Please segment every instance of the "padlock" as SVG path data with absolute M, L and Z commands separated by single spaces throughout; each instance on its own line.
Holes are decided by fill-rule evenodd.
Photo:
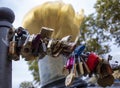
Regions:
M 47 27 L 42 27 L 40 32 L 42 40 L 43 39 L 45 38 L 50 39 L 52 35 L 52 34 L 54 31 L 55 30 Z
M 103 87 L 110 86 L 114 83 L 114 78 L 112 74 L 113 72 L 111 67 L 109 63 L 107 63 L 109 62 L 104 59 L 103 59 L 101 60 L 100 60 L 96 69 L 99 76 L 97 83 L 101 86 Z
M 12 54 L 16 54 L 16 45 L 15 36 L 14 36 L 12 41 L 10 41 L 9 48 L 9 54 L 14 55 Z
M 87 64 L 86 65 L 86 61 L 81 57 L 81 60 L 83 64 L 84 74 L 85 77 L 87 75 L 90 74 L 90 70 Z
M 10 40 L 9 49 L 8 58 L 12 60 L 15 60 L 16 61 L 20 59 L 18 54 L 17 53 L 16 46 L 15 35 L 12 40 L 11 42 Z
M 69 43 L 65 43 L 63 46 L 62 54 L 66 56 L 69 56 L 74 50 L 76 46 L 79 39 L 79 35 L 78 38 L 77 36 L 74 42 L 70 42 L 71 36 L 70 35 L 66 37 L 68 38 L 67 42 Z
M 28 31 L 22 27 L 18 27 L 15 31 L 17 34 L 18 39 L 19 38 L 23 36 L 23 35 L 27 35 L 28 33 Z
M 12 41 L 13 38 L 15 33 L 13 28 L 10 28 L 8 34 L 7 38 L 8 38 L 9 41 Z
M 67 59 L 66 68 L 69 70 L 71 70 L 73 66 L 74 62 L 74 58 L 72 57 L 73 56 L 69 57 L 68 61 Z
M 62 74 L 66 76 L 70 73 L 69 72 L 67 68 L 66 69 L 66 65 L 64 65 L 62 70 Z
M 32 44 L 31 48 L 32 50 L 32 54 L 35 56 L 39 56 L 40 49 L 41 47 L 39 46 L 42 46 L 41 35 L 42 34 L 37 34 L 35 38 L 32 40 Z M 41 48 L 41 53 L 43 51 Z
M 98 64 L 99 59 L 98 61 L 98 55 L 94 54 L 96 53 L 91 52 L 88 56 L 88 58 L 86 62 L 91 72 L 93 72 Z
M 108 75 L 112 75 L 113 72 L 111 67 L 108 61 L 104 59 L 103 58 L 102 62 L 99 62 L 100 65 L 99 68 L 97 68 L 99 71 L 100 77 L 102 78 Z
M 48 41 L 45 37 L 45 39 L 41 39 L 41 34 L 37 34 L 35 38 L 33 39 L 32 44 L 32 52 L 34 56 L 38 56 L 39 58 L 40 59 L 41 59 L 45 56 L 47 52 L 47 47 Z
M 76 56 L 82 55 L 81 54 L 84 50 L 85 49 L 85 45 L 80 45 L 76 47 L 74 51 Z
M 79 72 L 78 72 L 80 76 L 84 74 L 83 63 L 80 59 L 80 56 L 78 56 L 78 62 Z
M 60 41 L 56 41 L 56 42 L 53 46 L 52 44 L 51 51 L 52 56 L 57 57 L 55 56 L 59 56 L 62 51 L 63 47 L 62 48 L 62 43 Z
M 52 44 L 53 40 L 53 39 L 50 39 L 48 43 L 47 47 L 49 50 Z
M 24 43 L 24 42 L 20 37 L 17 42 L 17 47 L 22 47 Z
M 51 45 L 51 49 L 48 50 L 50 51 L 51 50 L 52 57 L 53 56 L 57 56 L 61 54 L 63 52 L 64 46 L 70 39 L 71 36 L 68 36 L 64 37 L 60 40 L 56 40 L 52 41 L 54 40 L 49 41 L 47 48 L 50 48 Z M 53 44 L 52 45 L 52 43 L 53 43 Z
M 19 38 L 18 43 L 18 47 L 21 47 L 25 45 L 25 43 L 30 35 L 31 34 L 24 34 Z
M 65 81 L 65 86 L 67 86 L 67 87 L 71 85 L 74 79 L 75 75 L 75 74 L 71 72 L 66 78 Z
M 8 59 L 12 60 L 17 61 L 21 58 L 16 54 L 10 55 L 12 54 L 8 54 Z
M 98 78 L 97 82 L 98 84 L 99 85 L 103 87 L 111 86 L 114 82 L 114 78 L 113 75 L 109 75 L 103 78 Z
M 28 41 L 32 41 L 33 40 L 35 35 L 33 33 L 32 35 L 28 34 L 24 42 L 23 46 L 25 46 Z M 30 36 L 31 36 L 31 37 L 30 38 Z
M 72 43 L 68 43 L 63 45 L 63 47 L 62 54 L 66 56 L 69 56 L 74 50 L 76 46 L 76 45 L 73 41 Z
M 45 43 L 43 42 L 42 41 L 43 52 L 46 52 L 47 51 L 47 47 Z
M 74 59 L 73 64 L 70 74 L 66 77 L 65 82 L 65 84 L 67 87 L 71 85 L 72 84 L 74 79 L 76 75 L 76 69 L 75 56 L 73 57 Z
M 32 40 L 34 39 L 33 35 L 29 37 L 28 40 L 27 42 L 26 40 L 26 44 L 22 47 L 21 51 L 21 55 L 25 58 L 26 61 L 33 60 L 34 60 L 38 57 L 35 57 L 32 53 Z
M 66 43 L 70 41 L 71 37 L 71 35 L 69 35 L 64 37 L 59 41 L 65 43 Z
M 42 45 L 41 42 L 38 48 L 38 53 L 37 51 L 39 59 L 42 59 L 47 53 L 47 46 L 42 40 Z
M 33 47 L 32 45 L 33 48 L 36 47 L 37 43 L 38 45 L 41 40 L 41 34 L 37 34 L 32 41 L 32 43 Z

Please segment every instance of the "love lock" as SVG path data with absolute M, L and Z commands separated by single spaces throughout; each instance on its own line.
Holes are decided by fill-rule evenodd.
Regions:
M 12 42 L 11 40 L 9 44 L 8 57 L 9 59 L 17 61 L 18 59 L 19 61 L 19 55 L 17 53 L 16 46 L 15 35 L 12 40 Z
M 52 40 L 48 43 L 48 47 L 50 47 L 51 44 L 51 54 L 52 54 L 52 56 L 55 56 L 55 57 L 61 54 L 61 53 L 65 53 L 63 52 L 64 49 L 67 46 L 68 41 L 70 41 L 71 38 L 70 34 L 69 36 L 66 36 L 62 38 L 61 40 Z M 49 49 L 49 48 L 48 49 Z
M 11 42 L 10 40 L 9 49 L 9 54 L 13 55 L 14 54 L 16 53 L 16 46 L 15 35 L 12 40 Z
M 75 53 L 75 55 L 80 56 L 78 55 L 82 55 L 81 54 L 84 50 L 85 49 L 85 45 L 80 45 L 76 47 L 74 51 Z
M 97 82 L 100 86 L 104 87 L 111 86 L 114 82 L 114 77 L 111 75 L 109 75 L 103 78 L 98 78 Z
M 76 67 L 75 56 L 71 56 L 71 58 L 68 58 L 72 61 L 70 63 L 72 64 L 72 68 L 70 67 L 71 68 L 70 73 L 66 78 L 65 81 L 65 86 L 67 86 L 67 87 L 71 85 L 72 84 L 74 79 L 76 75 Z
M 46 39 L 50 39 L 52 35 L 52 34 L 54 31 L 55 30 L 47 27 L 42 27 L 40 33 L 41 35 L 41 39 L 48 38 Z
M 72 42 L 73 43 L 68 43 L 63 45 L 63 47 L 62 54 L 66 56 L 68 56 L 72 53 L 76 46 L 76 43 Z
M 52 56 L 57 57 L 55 56 L 59 56 L 63 48 L 62 47 L 62 43 L 61 42 L 57 40 L 57 41 L 54 42 L 51 46 L 51 52 Z
M 36 58 L 32 53 L 32 41 L 34 37 L 34 35 L 32 35 L 32 37 L 31 35 L 25 43 L 27 43 L 22 47 L 21 51 L 21 55 L 25 58 L 26 61 L 37 59 Z
M 11 28 L 8 33 L 8 40 L 11 41 L 12 41 L 12 37 L 13 38 L 15 33 L 13 28 Z
M 74 59 L 75 58 L 71 57 L 67 60 L 66 67 L 68 70 L 72 69 L 74 63 Z
M 96 53 L 91 52 L 88 56 L 88 58 L 86 62 L 91 72 L 92 72 L 96 69 L 95 68 L 98 64 L 98 55 L 94 54 Z
M 27 61 L 36 59 L 34 55 L 32 55 L 32 51 L 31 47 L 32 43 L 30 42 L 29 42 L 24 46 L 23 47 L 21 50 L 21 54 L 25 59 Z
M 103 59 L 101 63 L 100 61 L 97 67 L 97 69 L 99 76 L 97 83 L 101 86 L 103 87 L 110 86 L 114 83 L 114 78 L 112 74 L 113 72 L 111 67 L 108 62 L 109 61 L 107 61 Z

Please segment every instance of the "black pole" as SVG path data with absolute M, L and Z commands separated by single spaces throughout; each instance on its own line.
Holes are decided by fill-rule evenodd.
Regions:
M 10 28 L 12 28 L 12 24 L 15 18 L 14 12 L 10 9 L 6 7 L 0 7 L 0 88 L 12 88 L 12 60 L 9 60 L 7 56 L 8 54 L 8 46 L 4 43 L 6 42 L 2 42 L 4 41 L 8 42 L 7 36 Z

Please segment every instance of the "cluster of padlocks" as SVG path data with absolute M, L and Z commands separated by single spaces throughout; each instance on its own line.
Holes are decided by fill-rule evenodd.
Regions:
M 59 54 L 69 55 L 74 49 L 76 45 L 76 42 L 69 42 L 71 37 L 70 35 L 64 37 L 60 40 L 55 39 L 51 39 L 51 36 L 54 30 L 46 27 L 42 27 L 40 33 L 39 33 L 35 35 L 34 34 L 30 35 L 28 31 L 25 29 L 21 27 L 20 27 L 14 31 L 10 30 L 9 37 L 10 35 L 9 40 L 10 42 L 9 47 L 9 51 L 8 55 L 9 53 L 8 57 L 14 60 L 19 60 L 19 56 L 21 55 L 26 58 L 24 59 L 27 60 L 27 61 L 36 59 L 36 57 L 39 57 L 40 59 L 46 55 L 50 55 L 54 57 L 61 55 Z
M 93 74 L 96 75 L 97 81 L 98 84 L 103 87 L 110 86 L 114 83 L 114 79 L 113 74 L 112 76 L 113 71 L 108 61 L 104 59 L 103 59 L 99 56 L 93 52 L 86 53 L 84 52 L 83 54 L 84 48 L 85 50 L 85 45 L 79 45 L 81 46 L 77 46 L 69 58 L 68 60 L 67 58 L 66 66 L 65 64 L 64 71 L 67 70 L 68 72 L 68 74 L 66 78 L 65 83 L 66 86 L 70 86 L 72 83 L 75 77 L 79 77 L 89 75 L 89 77 L 92 77 Z M 107 58 L 110 59 L 112 58 Z
M 51 39 L 51 36 L 54 30 L 49 28 L 43 27 L 41 29 L 40 33 L 39 33 L 35 35 L 30 35 L 28 31 L 25 29 L 21 27 L 20 27 L 14 31 L 12 29 L 9 31 L 9 35 L 8 37 L 10 42 L 9 45 L 9 51 L 8 55 L 10 59 L 17 60 L 19 60 L 19 56 L 22 55 L 25 59 L 27 61 L 36 59 L 36 57 L 40 57 L 38 58 L 41 59 L 46 55 L 50 55 L 54 57 L 56 57 L 62 54 L 67 58 L 66 61 L 65 65 L 63 69 L 63 74 L 66 70 L 68 72 L 66 76 L 65 84 L 66 86 L 70 86 L 76 76 L 83 76 L 87 75 L 92 76 L 90 75 L 94 74 L 98 77 L 97 82 L 100 86 L 106 87 L 107 86 L 111 86 L 114 82 L 114 78 L 112 75 L 113 72 L 109 62 L 104 59 L 101 59 L 99 56 L 92 52 L 87 53 L 83 52 L 85 48 L 85 45 L 77 45 L 78 38 L 76 38 L 75 42 L 71 42 L 70 39 L 71 39 L 71 35 L 66 36 L 61 39 L 62 40 Z

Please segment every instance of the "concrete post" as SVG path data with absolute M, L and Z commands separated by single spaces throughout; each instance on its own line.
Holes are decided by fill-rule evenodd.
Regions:
M 12 60 L 8 60 L 7 56 L 8 52 L 8 47 L 3 41 L 3 40 L 7 42 L 8 42 L 7 37 L 9 29 L 12 28 L 12 24 L 15 18 L 14 12 L 10 9 L 5 7 L 0 7 L 0 88 L 12 88 Z

